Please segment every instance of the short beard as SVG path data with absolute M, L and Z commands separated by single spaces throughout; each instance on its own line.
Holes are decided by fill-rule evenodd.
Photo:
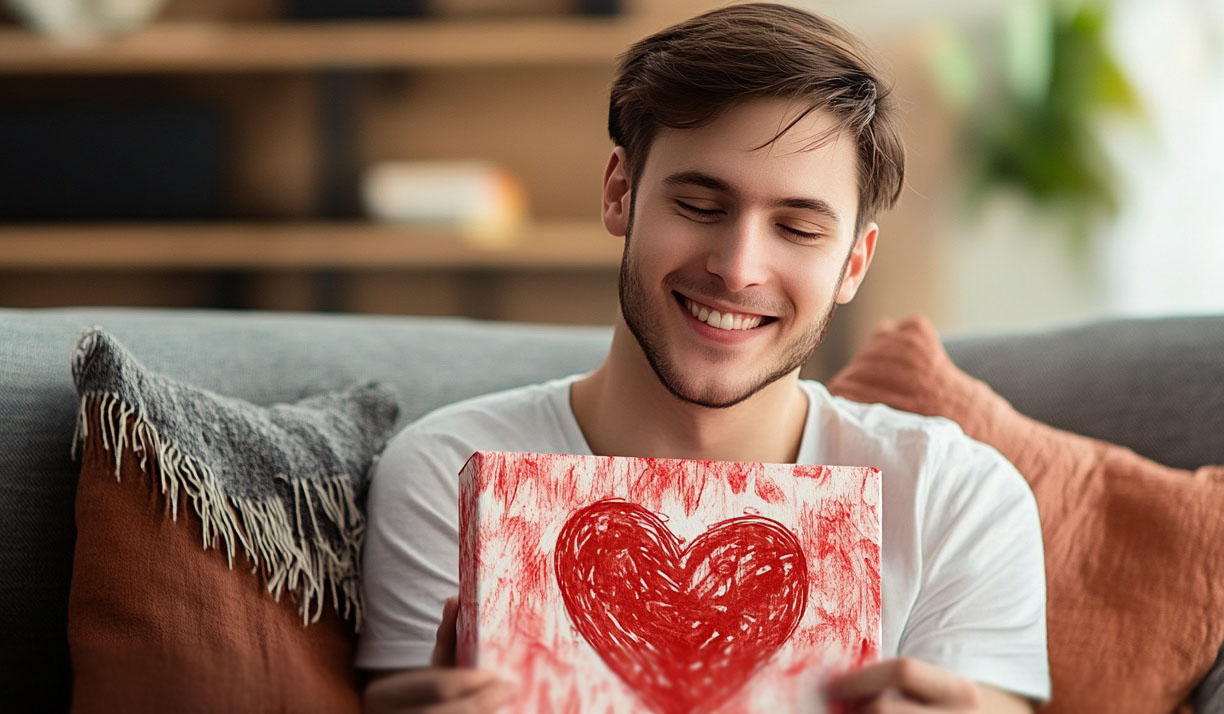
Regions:
M 657 315 L 651 315 L 647 308 L 646 292 L 635 263 L 629 258 L 633 224 L 633 203 L 632 198 L 618 283 L 618 290 L 622 316 L 660 382 L 673 396 L 686 403 L 713 409 L 725 409 L 741 403 L 776 381 L 802 367 L 811 357 L 822 343 L 837 306 L 836 296 L 844 278 L 853 249 L 853 244 L 844 262 L 832 298 L 815 325 L 790 347 L 775 368 L 765 370 L 743 390 L 731 397 L 717 400 L 686 393 L 681 388 L 681 375 L 665 356 L 664 346 L 659 338 L 659 326 Z

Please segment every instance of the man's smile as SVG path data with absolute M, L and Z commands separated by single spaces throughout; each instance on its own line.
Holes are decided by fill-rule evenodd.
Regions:
M 776 321 L 776 317 L 744 312 L 734 312 L 725 307 L 721 310 L 716 307 L 694 300 L 677 292 L 673 292 L 677 304 L 688 314 L 689 322 L 700 335 L 722 343 L 737 343 L 758 335 L 762 328 Z
M 714 306 L 705 303 L 691 298 L 673 290 L 673 295 L 695 318 L 716 328 L 724 330 L 745 330 L 752 329 L 775 320 L 773 316 L 752 313 Z
M 713 327 L 725 330 L 747 330 L 758 326 L 762 322 L 763 316 L 728 312 L 722 312 L 698 302 L 685 298 L 685 304 L 691 314 L 699 320 L 708 324 Z

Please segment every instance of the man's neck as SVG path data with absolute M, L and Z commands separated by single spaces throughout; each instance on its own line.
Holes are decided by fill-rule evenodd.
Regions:
M 796 461 L 807 415 L 807 398 L 798 384 L 798 372 L 783 377 L 737 405 L 717 410 L 684 402 L 670 393 L 658 379 L 638 344 L 623 322 L 618 321 L 609 355 L 597 370 L 573 385 L 570 398 L 575 416 L 593 454 L 775 463 L 792 463 Z

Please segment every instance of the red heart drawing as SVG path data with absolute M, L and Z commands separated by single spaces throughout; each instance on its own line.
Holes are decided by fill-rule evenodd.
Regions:
M 656 714 L 689 714 L 712 711 L 732 697 L 792 635 L 806 607 L 808 584 L 806 560 L 795 536 L 778 522 L 759 516 L 735 517 L 712 526 L 685 548 L 658 516 L 636 504 L 609 498 L 574 512 L 560 531 L 555 552 L 555 566 L 560 591 L 572 623 L 605 662 Z

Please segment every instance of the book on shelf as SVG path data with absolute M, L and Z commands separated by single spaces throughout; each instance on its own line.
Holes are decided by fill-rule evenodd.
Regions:
M 528 214 L 525 190 L 519 180 L 507 170 L 490 162 L 475 160 L 447 161 L 394 161 L 375 164 L 366 171 L 362 181 L 362 198 L 367 214 L 376 221 L 443 229 L 463 239 L 482 244 L 503 245 L 522 232 Z

